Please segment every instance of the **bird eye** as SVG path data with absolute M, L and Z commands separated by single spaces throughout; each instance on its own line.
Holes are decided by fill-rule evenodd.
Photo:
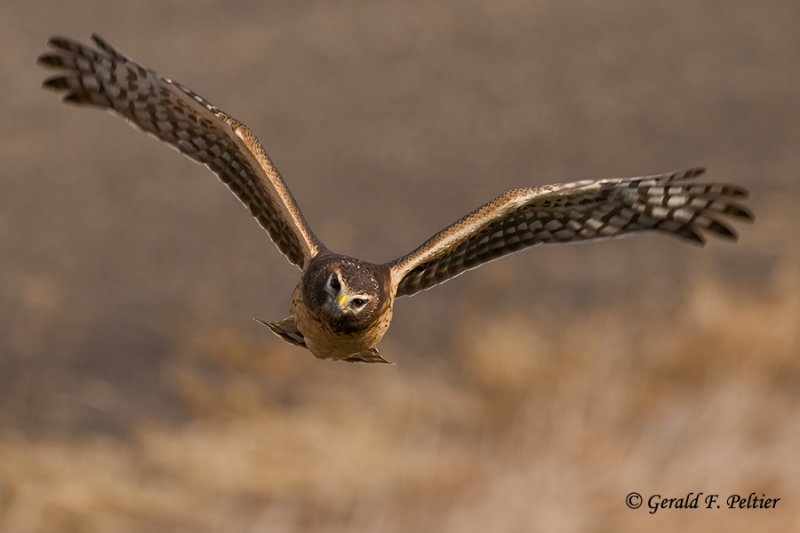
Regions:
M 341 288 L 341 285 L 339 281 L 337 275 L 333 274 L 329 277 L 328 284 L 329 288 L 336 292 L 339 292 Z
M 366 306 L 366 300 L 362 298 L 352 298 L 351 301 L 352 305 L 357 308 L 362 308 L 365 304 Z

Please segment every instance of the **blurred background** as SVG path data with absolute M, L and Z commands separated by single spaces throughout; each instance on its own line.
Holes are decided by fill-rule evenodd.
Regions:
M 787 531 L 800 529 L 800 252 L 797 243 L 800 153 L 800 6 L 791 0 L 706 2 L 508 0 L 448 3 L 412 2 L 212 2 L 63 3 L 7 1 L 0 4 L 0 67 L 4 113 L 0 149 L 0 532 L 427 531 Z M 568 247 L 542 247 L 507 258 L 396 305 L 394 323 L 380 349 L 396 366 L 331 363 L 288 345 L 250 319 L 283 319 L 298 275 L 234 198 L 211 174 L 108 114 L 66 106 L 38 86 L 48 74 L 34 63 L 53 33 L 87 41 L 95 31 L 136 60 L 183 83 L 252 127 L 275 160 L 317 234 L 334 250 L 381 262 L 400 256 L 461 215 L 510 188 L 587 178 L 650 174 L 697 165 L 709 166 L 709 178 L 749 187 L 756 224 L 739 226 L 740 242 L 694 247 L 658 235 Z M 782 498 L 773 510 L 628 510 L 624 499 L 630 491 L 678 498 L 689 492 L 759 494 Z

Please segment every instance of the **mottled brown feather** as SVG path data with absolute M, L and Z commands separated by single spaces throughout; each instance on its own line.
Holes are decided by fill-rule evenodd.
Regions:
M 304 270 L 292 296 L 291 315 L 280 322 L 261 322 L 286 341 L 308 349 L 318 357 L 351 361 L 386 362 L 375 348 L 390 326 L 395 296 L 407 296 L 434 286 L 495 259 L 538 244 L 576 242 L 616 237 L 643 231 L 662 231 L 702 245 L 705 233 L 734 240 L 737 236 L 729 224 L 732 219 L 752 220 L 752 214 L 733 199 L 747 197 L 747 190 L 734 185 L 690 182 L 704 171 L 700 168 L 646 177 L 593 180 L 513 190 L 478 208 L 435 235 L 406 256 L 380 266 L 328 252 L 312 233 L 287 187 L 258 140 L 247 127 L 184 86 L 138 64 L 94 34 L 97 50 L 66 38 L 54 37 L 48 42 L 54 51 L 39 56 L 39 64 L 59 72 L 42 83 L 46 88 L 63 93 L 64 101 L 107 109 L 212 170 L 248 208 L 288 260 Z M 336 273 L 343 290 L 367 299 L 366 308 L 342 310 L 327 282 Z
M 296 203 L 277 170 L 258 140 L 246 126 L 182 85 L 138 64 L 115 49 L 97 35 L 92 35 L 99 51 L 64 37 L 54 37 L 48 42 L 54 51 L 41 55 L 37 62 L 48 68 L 59 70 L 58 74 L 45 80 L 44 87 L 64 93 L 64 101 L 106 109 L 124 118 L 131 124 L 163 141 L 213 171 L 245 205 L 284 255 L 294 264 L 302 269 L 322 247 L 305 221 Z
M 480 207 L 435 235 L 412 252 L 388 264 L 397 296 L 407 296 L 442 283 L 466 271 L 511 253 L 540 244 L 576 242 L 616 237 L 643 231 L 658 231 L 668 233 L 698 244 L 704 244 L 703 232 L 734 240 L 736 233 L 723 221 L 722 217 L 752 220 L 750 212 L 730 199 L 748 195 L 745 189 L 735 185 L 686 183 L 705 172 L 701 167 L 687 170 L 645 177 L 590 180 L 513 190 Z

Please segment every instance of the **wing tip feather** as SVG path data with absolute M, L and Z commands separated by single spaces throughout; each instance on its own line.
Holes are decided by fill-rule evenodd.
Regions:
M 712 232 L 718 237 L 728 240 L 734 241 L 738 240 L 738 234 L 733 228 L 721 221 L 716 219 L 712 219 L 706 229 L 711 232 Z
M 50 37 L 47 41 L 47 45 L 57 49 L 70 50 L 78 46 L 78 43 L 70 38 L 58 35 L 55 35 Z
M 70 86 L 68 82 L 67 76 L 59 74 L 45 79 L 42 83 L 42 87 L 49 90 L 59 91 L 64 90 L 70 89 Z
M 91 39 L 99 49 L 105 52 L 113 57 L 123 59 L 127 59 L 127 57 L 115 48 L 107 41 L 97 33 L 93 32 L 91 35 Z
M 684 173 L 684 179 L 693 179 L 698 177 L 706 173 L 707 168 L 703 166 L 698 166 L 687 169 Z

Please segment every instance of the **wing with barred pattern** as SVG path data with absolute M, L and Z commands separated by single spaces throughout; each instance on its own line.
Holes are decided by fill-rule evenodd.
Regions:
M 218 176 L 245 205 L 284 255 L 301 269 L 322 247 L 305 221 L 296 203 L 277 170 L 258 140 L 247 127 L 182 85 L 138 64 L 115 49 L 97 35 L 92 35 L 97 50 L 63 37 L 52 37 L 48 43 L 54 50 L 38 57 L 39 64 L 60 72 L 43 83 L 44 87 L 64 93 L 63 101 L 105 109 L 122 117 L 133 125 L 175 148 L 193 160 L 203 164 Z
M 705 172 L 701 167 L 653 176 L 582 181 L 531 188 L 512 190 L 470 213 L 434 236 L 411 253 L 387 264 L 390 269 L 397 296 L 408 296 L 442 283 L 466 271 L 511 253 L 540 244 L 568 243 L 616 237 L 644 231 L 660 231 L 699 244 L 705 243 L 703 232 L 729 239 L 737 239 L 734 230 L 724 222 L 725 218 L 752 220 L 751 212 L 731 199 L 747 197 L 748 192 L 740 186 L 715 183 L 694 183 L 690 181 Z

